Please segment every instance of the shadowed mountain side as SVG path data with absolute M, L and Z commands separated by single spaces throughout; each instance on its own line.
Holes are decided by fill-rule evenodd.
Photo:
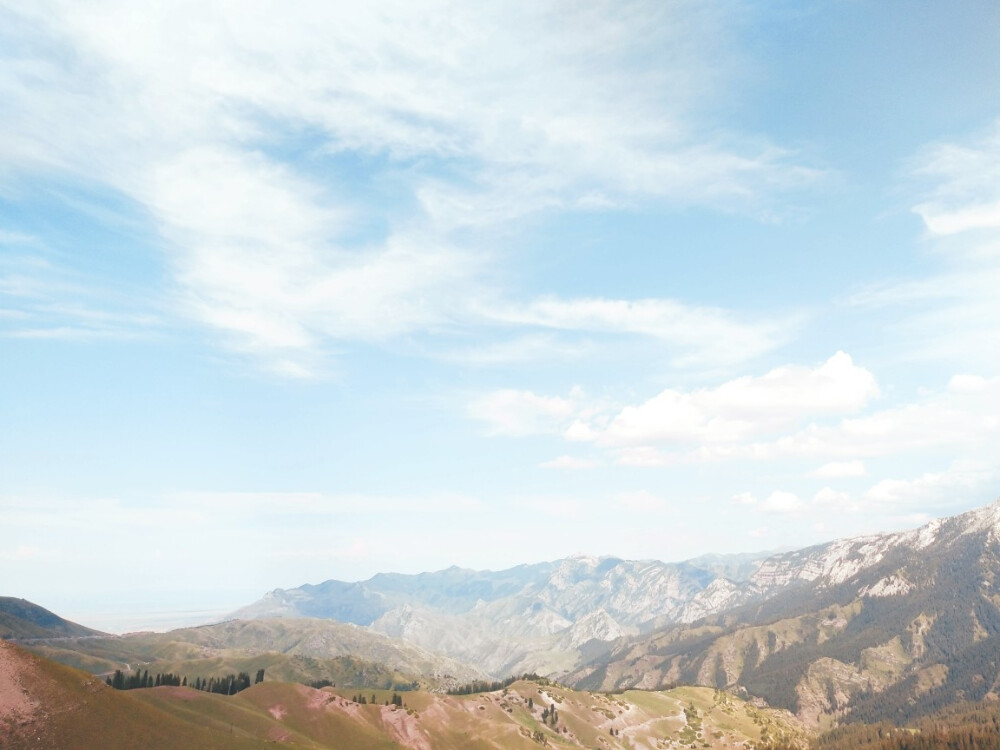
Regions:
M 798 713 L 804 720 L 815 721 L 824 716 L 838 716 L 845 721 L 890 719 L 902 722 L 964 699 L 976 700 L 997 695 L 1000 684 L 1000 503 L 952 518 L 935 521 L 915 531 L 844 540 L 768 559 L 754 577 L 769 576 L 784 588 L 761 603 L 745 606 L 696 622 L 623 641 L 563 679 L 581 688 L 607 690 L 677 683 L 737 688 Z
M 46 609 L 26 600 L 12 597 L 0 597 L 0 639 L 22 639 L 68 637 L 80 637 L 105 634 L 64 619 Z
M 129 671 L 140 665 L 148 670 L 207 677 L 226 671 L 255 671 L 263 667 L 277 678 L 306 681 L 326 679 L 339 684 L 374 685 L 417 682 L 428 687 L 444 688 L 484 677 L 483 673 L 449 658 L 440 656 L 408 643 L 354 626 L 327 620 L 305 619 L 276 619 L 272 620 L 232 621 L 212 625 L 174 630 L 167 633 L 137 633 L 121 636 L 33 642 L 27 645 L 39 653 L 67 664 L 101 674 L 118 669 Z

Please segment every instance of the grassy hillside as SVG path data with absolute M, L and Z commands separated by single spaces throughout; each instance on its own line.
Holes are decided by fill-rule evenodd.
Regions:
M 0 639 L 24 639 L 66 637 L 82 637 L 96 635 L 104 635 L 99 631 L 93 630 L 64 619 L 46 609 L 23 599 L 11 597 L 0 597 Z
M 128 693 L 115 691 L 107 687 L 96 677 L 36 656 L 8 643 L 0 643 L 0 687 L 0 710 L 0 746 L 5 750 L 37 749 L 46 750 L 92 750 L 96 748 L 154 748 L 160 750 L 246 750 L 262 748 L 261 742 L 246 736 L 238 736 L 220 728 L 207 729 L 182 720 Z M 19 690 L 23 699 L 18 706 L 16 699 Z
M 330 621 L 305 619 L 276 619 L 272 620 L 234 621 L 161 633 L 138 633 L 121 636 L 95 637 L 34 641 L 26 645 L 47 658 L 97 674 L 104 674 L 116 670 L 131 671 L 139 667 L 154 672 L 170 672 L 191 678 L 216 676 L 230 672 L 255 672 L 263 667 L 273 679 L 303 682 L 326 680 L 341 685 L 389 687 L 414 682 L 426 688 L 439 688 L 468 682 L 483 676 L 477 670 L 403 642 L 350 625 Z
M 520 681 L 501 691 L 463 696 L 417 691 L 400 693 L 404 706 L 390 705 L 391 691 L 364 690 L 365 703 L 354 700 L 362 690 L 315 688 L 267 680 L 234 696 L 213 695 L 188 688 L 166 687 L 116 692 L 91 675 L 44 659 L 10 644 L 0 644 L 0 746 L 5 750 L 44 748 L 69 750 L 111 747 L 118 749 L 265 748 L 279 742 L 288 748 L 371 750 L 537 750 L 541 747 L 613 750 L 681 748 L 762 748 L 781 741 L 792 747 L 806 747 L 802 729 L 789 714 L 754 707 L 722 692 L 700 687 L 650 693 L 637 690 L 615 695 L 580 692 L 543 682 Z M 3 702 L 5 679 L 7 696 L 20 690 L 27 703 Z

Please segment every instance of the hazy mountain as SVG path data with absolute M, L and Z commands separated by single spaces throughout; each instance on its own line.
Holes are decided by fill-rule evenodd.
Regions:
M 0 639 L 22 639 L 105 635 L 100 632 L 66 620 L 46 609 L 26 600 L 12 597 L 0 597 Z
M 832 712 L 848 720 L 909 719 L 957 701 L 1000 696 L 1000 507 L 999 503 L 952 518 L 934 521 L 917 530 L 843 540 L 769 557 L 745 583 L 761 600 L 684 626 L 674 626 L 615 644 L 565 679 L 579 686 L 605 690 L 676 683 L 700 684 L 742 689 L 810 719 Z
M 759 590 L 721 577 L 727 571 L 741 582 L 760 565 L 762 556 L 732 556 L 709 556 L 690 562 L 629 561 L 616 558 L 577 557 L 494 572 L 455 568 L 417 575 L 381 574 L 360 583 L 333 581 L 286 590 L 276 589 L 255 603 L 234 613 L 233 617 L 327 617 L 366 626 L 378 632 L 397 637 L 467 662 L 498 676 L 525 671 L 557 673 L 577 667 L 589 641 L 607 641 L 669 623 L 690 621 L 758 597 Z
M 696 684 L 740 689 L 810 720 L 833 713 L 848 721 L 918 716 L 963 698 L 1000 697 L 1000 503 L 905 532 L 870 535 L 762 557 L 708 556 L 681 563 L 578 557 L 498 572 L 450 570 L 416 576 L 379 576 L 354 584 L 335 582 L 272 593 L 242 613 L 328 612 L 352 616 L 367 627 L 445 653 L 496 675 L 535 670 L 589 689 L 651 688 L 672 684 Z M 335 598 L 342 590 L 351 592 L 348 601 Z

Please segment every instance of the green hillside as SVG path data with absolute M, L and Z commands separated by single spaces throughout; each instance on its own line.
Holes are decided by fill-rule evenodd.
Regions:
M 96 674 L 106 674 L 118 669 L 128 672 L 140 667 L 150 671 L 205 678 L 231 672 L 266 670 L 271 679 L 307 683 L 323 679 L 335 684 L 384 688 L 412 684 L 434 689 L 468 682 L 483 676 L 475 669 L 397 640 L 350 625 L 330 621 L 303 619 L 276 619 L 272 620 L 234 621 L 161 633 L 137 633 L 120 636 L 43 639 L 23 644 L 42 656 Z

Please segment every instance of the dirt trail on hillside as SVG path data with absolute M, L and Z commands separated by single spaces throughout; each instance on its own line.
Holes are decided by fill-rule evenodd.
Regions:
M 30 680 L 30 667 L 19 653 L 10 645 L 0 641 L 0 725 L 19 722 L 30 717 L 38 707 L 28 696 L 22 685 Z

